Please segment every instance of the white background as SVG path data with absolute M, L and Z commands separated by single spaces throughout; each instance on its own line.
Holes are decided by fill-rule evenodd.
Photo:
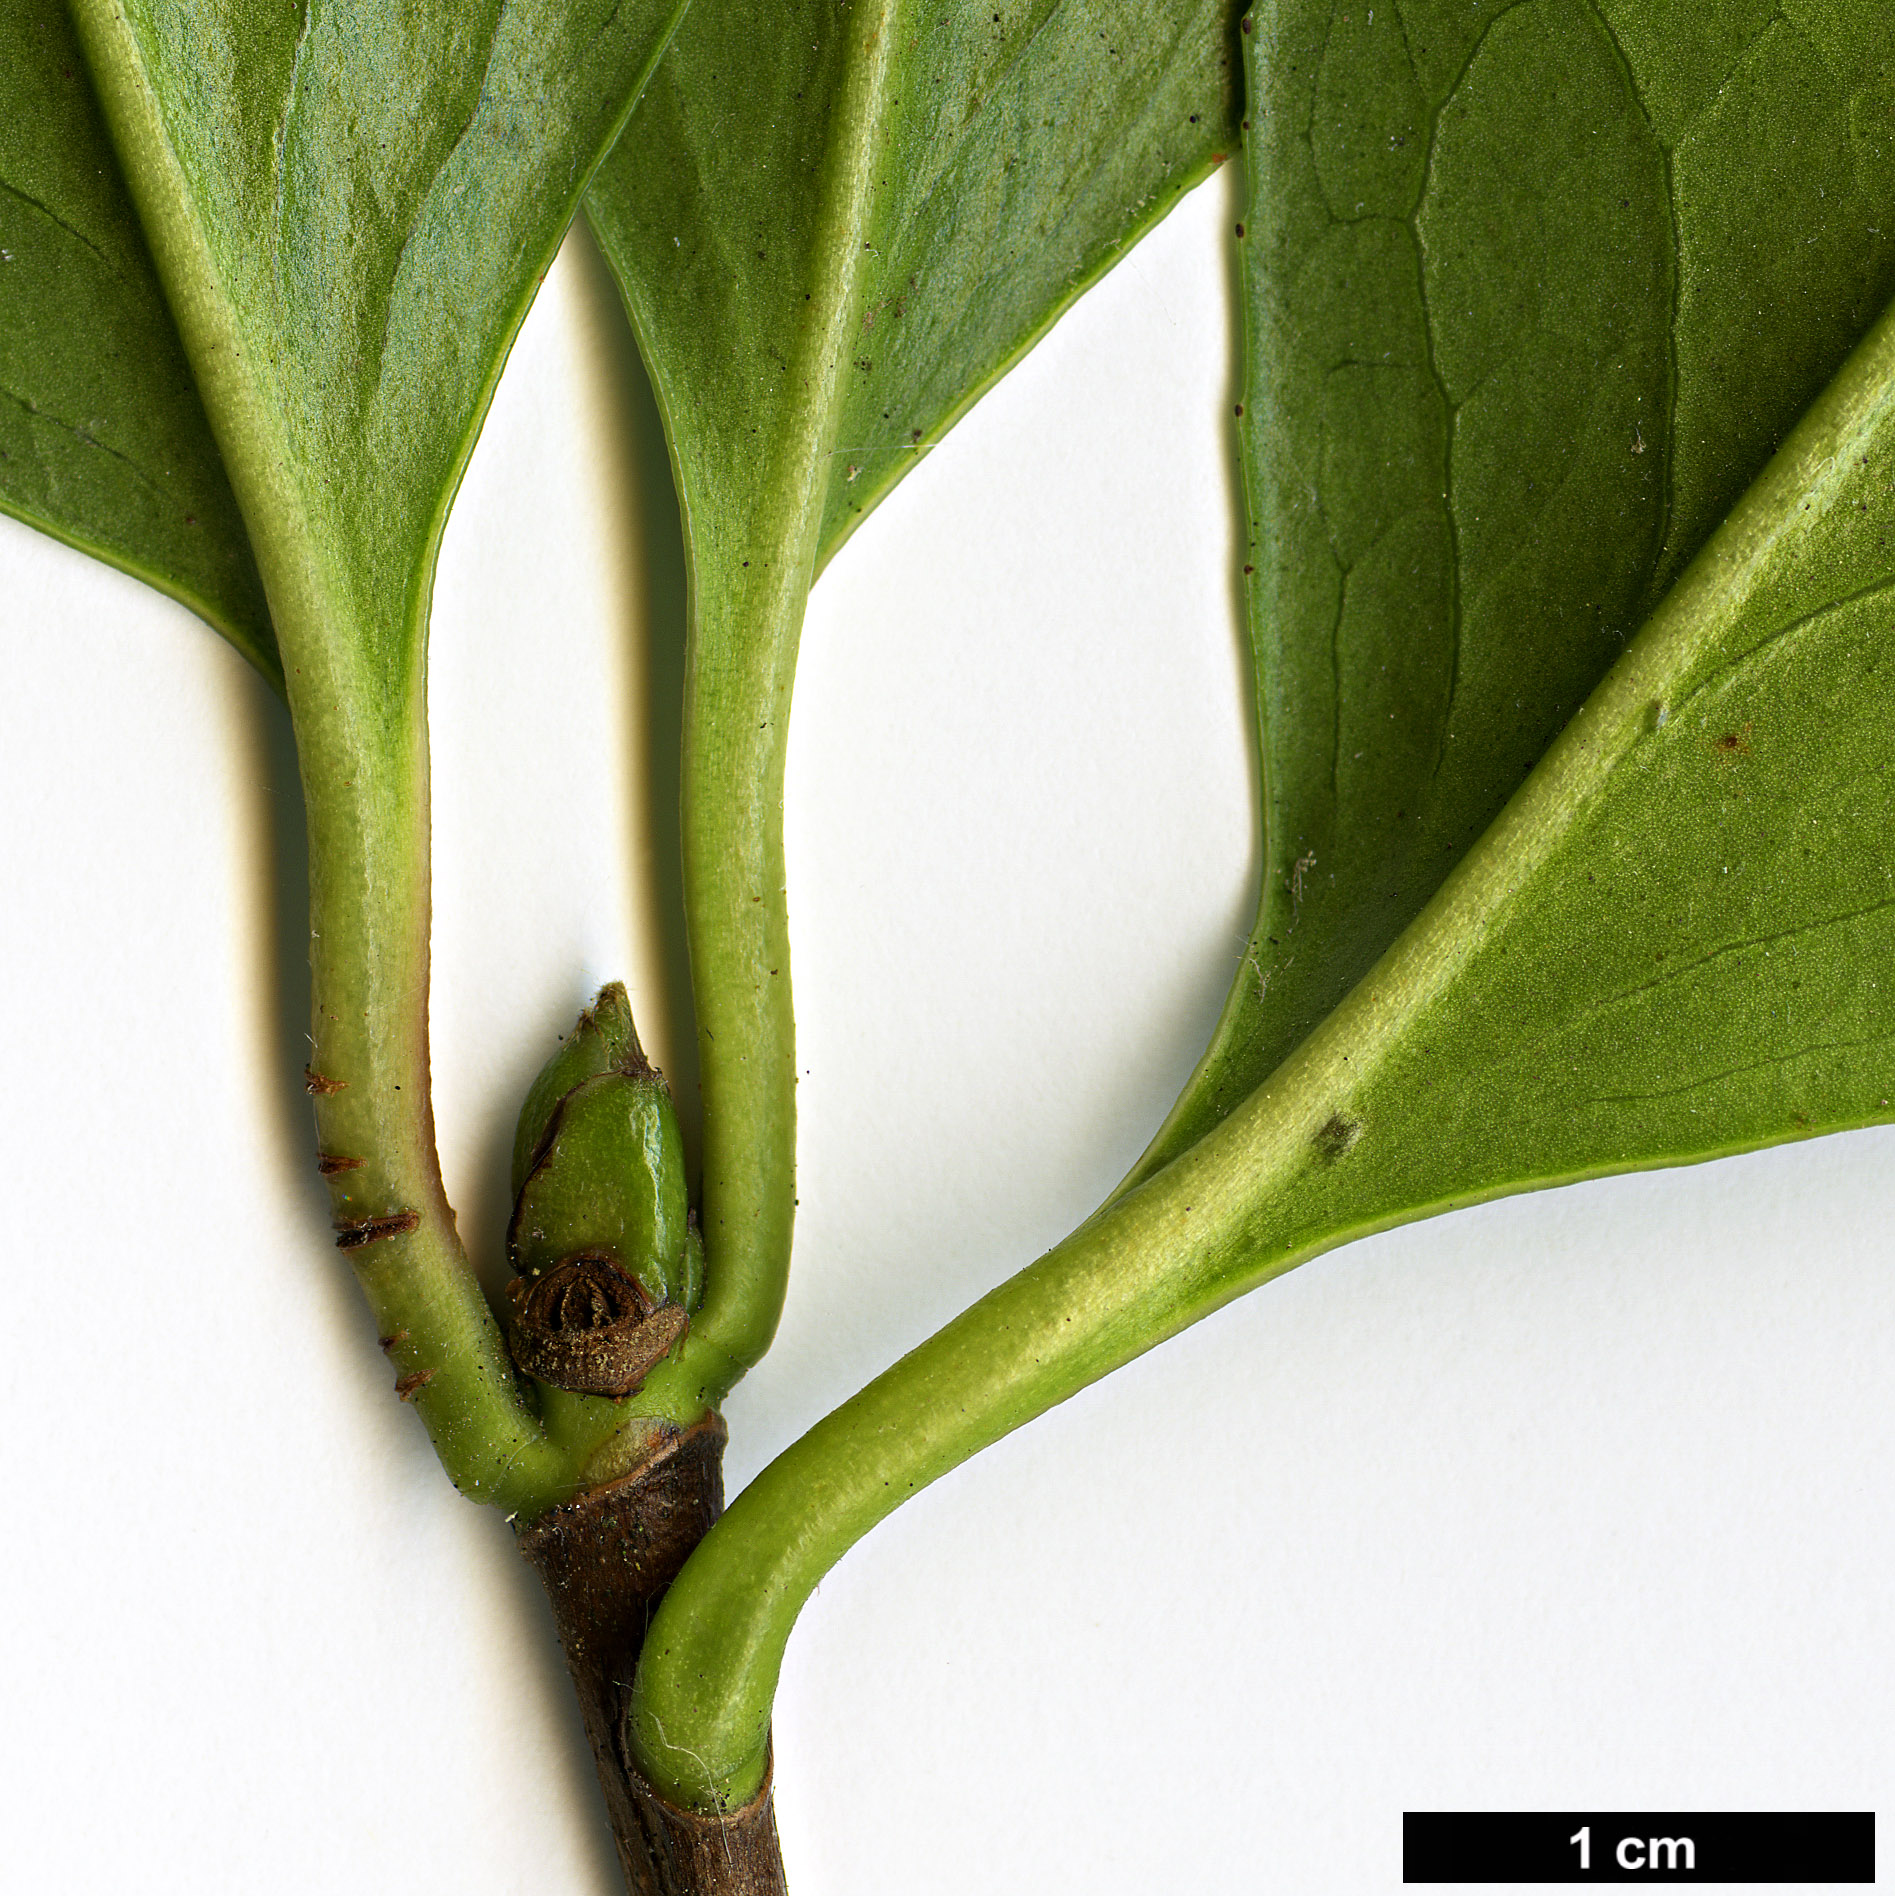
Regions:
M 777 1720 L 780 1823 L 795 1896 L 1393 1890 L 1403 1808 L 1874 1808 L 1894 1772 L 1895 1133 L 1874 1131 L 1681 1172 L 1613 1180 L 1490 1206 L 1354 1245 L 1229 1309 L 960 1470 L 883 1526 L 824 1583 L 791 1644 Z M 303 1097 L 300 812 L 282 715 L 240 662 L 177 607 L 10 522 L 0 522 L 0 1034 L 4 1034 L 6 1551 L 0 1826 L 11 1889 L 602 1893 L 615 1888 L 596 1792 L 544 1608 L 501 1520 L 453 1495 L 389 1375 L 324 1221 Z M 779 1346 L 729 1403 L 733 1490 L 815 1418 L 1086 1214 L 1138 1153 L 1202 1046 L 1241 944 L 1257 868 L 1229 520 L 1228 181 L 1215 182 L 1139 249 L 899 489 L 816 590 L 798 690 L 787 802 L 803 1112 L 797 1268 Z M 682 580 L 649 402 L 593 252 L 575 239 L 529 318 L 446 538 L 435 614 L 436 1076 L 445 1169 L 470 1247 L 495 1270 L 511 1120 L 526 1082 L 598 982 L 626 976 L 648 1044 L 689 1089 L 662 833 L 674 814 L 652 708 L 676 679 Z

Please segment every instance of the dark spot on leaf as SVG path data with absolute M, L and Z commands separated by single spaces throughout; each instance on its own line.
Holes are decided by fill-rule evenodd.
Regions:
M 1315 1134 L 1314 1143 L 1320 1155 L 1331 1164 L 1343 1157 L 1359 1139 L 1362 1129 L 1361 1122 L 1348 1118 L 1340 1113 L 1334 1113 Z

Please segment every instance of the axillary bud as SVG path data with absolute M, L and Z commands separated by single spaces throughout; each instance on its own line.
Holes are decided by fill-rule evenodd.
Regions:
M 519 1279 L 508 1291 L 509 1338 L 520 1367 L 555 1387 L 592 1394 L 628 1395 L 683 1336 L 702 1287 L 702 1255 L 688 1211 L 681 1136 L 670 1091 L 639 1045 L 624 987 L 608 985 L 529 1088 L 516 1133 L 513 1169 L 515 1204 L 508 1234 L 509 1259 Z

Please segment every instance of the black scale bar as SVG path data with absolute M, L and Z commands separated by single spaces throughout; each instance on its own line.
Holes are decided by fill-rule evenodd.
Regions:
M 1403 1818 L 1403 1883 L 1738 1883 L 1861 1884 L 1874 1882 L 1874 1814 L 1865 1813 L 1572 1812 L 1566 1813 L 1409 1812 Z

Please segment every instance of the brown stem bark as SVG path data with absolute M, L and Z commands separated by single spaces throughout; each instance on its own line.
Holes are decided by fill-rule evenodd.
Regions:
M 638 1471 L 546 1513 L 519 1534 L 521 1549 L 546 1589 L 580 1703 L 628 1888 L 633 1896 L 786 1896 L 769 1777 L 756 1799 L 740 1811 L 715 1817 L 678 1809 L 658 1796 L 628 1762 L 620 1737 L 623 1715 L 648 1624 L 665 1590 L 722 1510 L 721 1460 L 727 1433 L 721 1417 L 714 1415 L 665 1443 Z

